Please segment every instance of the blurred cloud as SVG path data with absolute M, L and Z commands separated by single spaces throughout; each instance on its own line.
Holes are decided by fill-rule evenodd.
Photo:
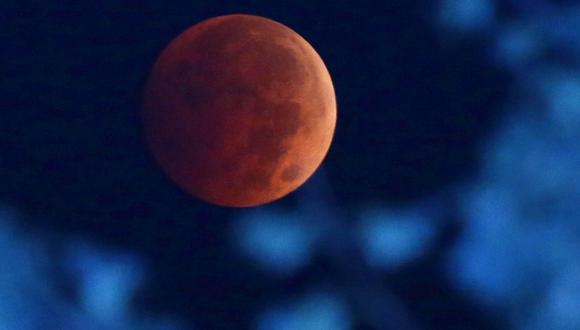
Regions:
M 580 71 L 572 68 L 548 68 L 537 73 L 538 79 L 539 89 L 549 111 L 549 117 L 553 123 L 563 130 L 562 133 L 571 133 L 579 136 L 580 122 Z
M 14 214 L 3 206 L 0 210 L 0 257 L 2 261 L 0 268 L 0 329 L 15 330 L 40 329 L 42 322 L 42 318 L 47 311 L 42 304 L 43 300 L 52 298 L 47 293 L 47 289 L 44 284 L 41 269 L 41 265 L 36 262 L 42 259 L 32 245 L 18 239 L 21 235 L 13 226 Z
M 514 110 L 499 126 L 482 151 L 482 172 L 470 187 L 460 192 L 459 199 L 464 228 L 462 235 L 450 254 L 446 264 L 447 273 L 456 286 L 500 315 L 505 315 L 512 329 L 579 329 L 580 325 L 578 314 L 580 298 L 580 208 L 580 149 L 577 142 L 580 137 L 580 46 L 577 28 L 580 24 L 580 8 L 576 5 L 558 5 L 541 1 L 530 3 L 533 10 L 526 11 L 526 2 L 519 1 L 520 17 L 499 27 L 493 57 L 498 64 L 512 69 L 516 79 L 511 100 L 506 104 Z
M 57 242 L 45 240 L 42 235 L 23 234 L 15 224 L 15 214 L 0 206 L 0 257 L 3 261 L 0 267 L 0 329 L 5 330 L 133 330 L 176 330 L 187 329 L 183 323 L 173 318 L 165 319 L 142 314 L 132 308 L 135 291 L 143 284 L 145 273 L 142 259 L 129 253 L 106 251 L 86 243 L 73 242 L 64 244 L 68 247 L 68 256 L 53 252 L 59 250 Z M 68 286 L 78 293 L 78 300 L 63 295 L 62 288 L 58 286 L 65 278 Z M 75 274 L 67 278 L 66 273 Z
M 556 330 L 575 329 L 580 328 L 580 301 L 580 263 L 574 267 L 570 267 L 561 273 L 554 280 L 548 290 L 546 297 L 540 306 L 538 316 L 534 323 L 536 329 L 544 329 L 548 328 Z
M 452 253 L 447 266 L 449 275 L 454 279 L 455 283 L 461 286 L 480 301 L 490 305 L 500 305 L 507 302 L 517 288 L 516 284 L 522 279 L 522 273 L 518 271 L 519 267 L 517 245 L 518 236 L 517 219 L 518 215 L 517 203 L 510 191 L 500 186 L 482 186 L 466 198 L 464 214 L 467 221 L 464 236 L 459 241 Z
M 235 223 L 233 230 L 235 243 L 242 253 L 255 262 L 257 266 L 263 269 L 282 276 L 289 276 L 306 265 L 311 259 L 314 253 L 318 237 L 318 228 L 313 224 L 305 222 L 306 218 L 302 217 L 297 213 L 291 213 L 270 209 L 259 209 L 247 213 Z
M 530 26 L 515 23 L 501 27 L 496 39 L 495 47 L 493 51 L 493 57 L 498 64 L 513 70 L 521 70 L 526 68 L 535 60 L 539 57 L 545 46 L 544 42 L 536 29 Z
M 394 270 L 422 255 L 432 245 L 437 233 L 433 220 L 424 215 L 418 210 L 390 210 L 383 208 L 373 208 L 360 213 L 358 230 L 359 240 L 364 254 L 369 265 L 381 269 L 389 271 Z
M 90 314 L 104 324 L 114 325 L 121 322 L 125 322 L 124 318 L 130 315 L 132 311 L 128 310 L 136 290 L 142 285 L 144 277 L 143 263 L 137 256 L 126 253 L 99 250 L 85 243 L 79 242 L 71 245 L 68 249 L 68 258 L 67 262 L 74 278 L 78 282 L 80 303 L 84 311 Z
M 256 330 L 324 330 L 328 329 L 337 330 L 345 330 L 352 329 L 351 325 L 350 314 L 347 306 L 343 300 L 339 295 L 328 292 L 320 291 L 314 291 L 299 299 L 267 309 L 259 318 L 257 323 Z
M 580 6 L 576 3 L 572 3 L 567 5 L 557 6 L 553 4 L 547 5 L 541 8 L 542 14 L 529 19 L 540 28 L 541 28 L 549 39 L 553 49 L 562 55 L 568 54 L 574 56 L 576 64 L 580 63 L 580 20 L 577 18 L 580 17 Z
M 495 4 L 493 0 L 444 0 L 440 2 L 438 20 L 439 24 L 447 29 L 454 30 L 461 32 L 476 32 L 487 28 L 493 24 L 495 19 Z

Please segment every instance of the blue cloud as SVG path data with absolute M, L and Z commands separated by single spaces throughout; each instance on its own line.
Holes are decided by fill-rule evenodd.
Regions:
M 247 256 L 263 269 L 284 276 L 292 274 L 309 262 L 315 252 L 314 250 L 318 236 L 317 228 L 313 225 L 309 225 L 299 214 L 287 213 L 279 211 L 262 209 L 247 214 L 236 222 L 234 229 L 234 240 L 241 253 Z

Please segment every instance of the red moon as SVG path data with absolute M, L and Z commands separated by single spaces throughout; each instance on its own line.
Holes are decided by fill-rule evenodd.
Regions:
M 148 145 L 160 166 L 175 183 L 191 194 L 210 203 L 231 207 L 257 206 L 282 198 L 302 185 L 320 165 L 330 146 L 336 123 L 336 100 L 331 78 L 321 58 L 308 42 L 288 27 L 269 19 L 248 15 L 228 15 L 209 19 L 191 27 L 174 39 L 163 51 L 155 63 L 145 87 L 143 110 L 144 127 Z

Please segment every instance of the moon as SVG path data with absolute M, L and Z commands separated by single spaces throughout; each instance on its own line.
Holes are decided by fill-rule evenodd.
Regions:
M 143 124 L 148 147 L 164 172 L 179 186 L 192 195 L 210 203 L 228 207 L 245 207 L 261 205 L 282 198 L 302 185 L 318 168 L 329 150 L 336 126 L 336 100 L 331 77 L 322 59 L 308 42 L 290 28 L 267 18 L 248 15 L 228 15 L 209 19 L 191 27 L 175 38 L 162 52 L 153 66 L 145 87 L 143 105 Z

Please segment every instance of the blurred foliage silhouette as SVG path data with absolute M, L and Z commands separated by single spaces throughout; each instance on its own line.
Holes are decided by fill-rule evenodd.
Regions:
M 449 273 L 456 285 L 469 292 L 473 298 L 482 302 L 497 316 L 505 318 L 509 327 L 517 329 L 575 329 L 580 327 L 580 318 L 577 312 L 580 307 L 580 274 L 578 270 L 580 215 L 578 200 L 580 196 L 580 150 L 576 144 L 580 134 L 580 88 L 578 52 L 580 45 L 577 28 L 580 24 L 580 7 L 576 4 L 557 4 L 546 1 L 523 1 L 515 0 L 510 2 L 517 15 L 494 22 L 481 31 L 490 47 L 491 60 L 514 75 L 515 81 L 510 100 L 505 106 L 511 110 L 483 148 L 481 160 L 483 169 L 479 177 L 464 190 L 459 199 L 462 217 L 465 221 L 465 230 L 449 260 Z M 464 33 L 474 33 L 464 26 L 456 26 Z

